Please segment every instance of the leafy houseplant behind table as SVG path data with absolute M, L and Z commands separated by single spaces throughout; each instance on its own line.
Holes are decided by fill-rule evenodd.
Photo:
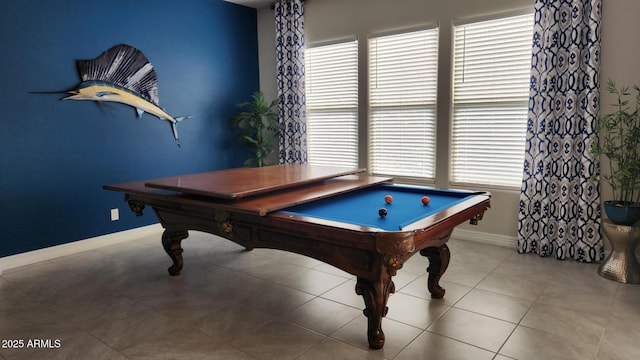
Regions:
M 276 111 L 278 100 L 275 100 L 270 103 L 265 100 L 262 92 L 257 92 L 252 95 L 253 102 L 238 103 L 238 110 L 235 114 L 229 121 L 229 126 L 238 129 L 238 139 L 240 143 L 247 147 L 254 153 L 255 157 L 246 160 L 244 165 L 250 167 L 261 167 L 265 165 L 265 161 L 278 145 L 277 140 L 282 131 L 282 126 L 279 122 L 278 115 Z
M 617 103 L 612 105 L 616 110 L 599 118 L 599 128 L 601 139 L 599 144 L 593 143 L 591 149 L 592 153 L 606 156 L 610 171 L 605 174 L 601 173 L 599 177 L 611 186 L 613 193 L 613 200 L 605 201 L 604 206 L 605 212 L 610 220 L 616 224 L 629 226 L 640 221 L 640 90 L 639 86 L 634 86 L 635 94 L 633 108 L 628 99 L 631 95 L 628 87 L 617 88 L 615 82 L 610 80 L 607 87 L 609 92 L 617 97 Z

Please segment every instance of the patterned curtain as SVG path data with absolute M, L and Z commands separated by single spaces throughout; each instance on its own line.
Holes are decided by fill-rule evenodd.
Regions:
M 284 125 L 284 133 L 280 139 L 279 154 L 280 163 L 307 163 L 306 127 L 304 47 L 304 13 L 302 0 L 281 0 L 275 2 L 276 47 L 277 59 L 277 81 L 279 104 L 279 119 Z
M 590 178 L 599 173 L 599 159 L 589 152 L 591 144 L 598 141 L 597 126 L 597 117 L 599 106 L 599 72 L 601 41 L 601 0 L 536 0 L 529 110 L 524 171 L 520 200 L 518 232 L 518 253 L 534 252 L 542 256 L 554 256 L 559 259 L 569 258 L 582 262 L 597 262 L 605 258 L 600 225 L 600 203 L 599 184 Z

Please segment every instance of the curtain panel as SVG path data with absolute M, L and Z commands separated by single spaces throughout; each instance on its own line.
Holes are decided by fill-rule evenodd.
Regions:
M 554 256 L 559 259 L 569 258 L 582 262 L 597 262 L 605 258 L 600 221 L 600 195 L 598 182 L 591 179 L 599 173 L 599 159 L 590 153 L 591 144 L 598 141 L 597 127 L 599 104 L 599 77 L 601 38 L 601 0 L 537 0 L 535 4 L 535 18 L 532 54 L 532 69 L 523 179 L 520 198 L 518 232 L 518 253 L 534 252 L 542 256 Z
M 304 15 L 303 0 L 281 0 L 274 3 L 276 35 L 276 56 L 277 65 L 276 78 L 279 103 L 278 108 L 280 121 L 284 126 L 283 134 L 280 139 L 279 152 L 279 163 L 306 163 L 307 159 L 305 99 L 304 22 Z

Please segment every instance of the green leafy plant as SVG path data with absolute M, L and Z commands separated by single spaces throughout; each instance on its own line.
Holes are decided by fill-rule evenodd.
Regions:
M 628 87 L 617 88 L 614 81 L 609 80 L 607 88 L 608 92 L 615 95 L 618 102 L 612 105 L 616 110 L 599 118 L 599 128 L 601 139 L 599 144 L 594 143 L 591 148 L 592 154 L 603 155 L 607 158 L 610 169 L 609 173 L 600 175 L 601 179 L 610 184 L 613 192 L 614 201 L 623 205 L 638 205 L 640 200 L 640 89 L 636 84 L 635 89 L 634 105 L 628 100 L 632 96 Z
M 252 95 L 252 101 L 238 104 L 238 110 L 229 122 L 230 127 L 238 129 L 238 139 L 241 144 L 249 148 L 254 153 L 255 157 L 245 160 L 245 166 L 256 166 L 261 167 L 265 165 L 266 158 L 274 151 L 277 146 L 277 139 L 282 131 L 282 126 L 279 122 L 277 111 L 278 99 L 269 103 L 265 100 L 263 92 L 257 92 Z

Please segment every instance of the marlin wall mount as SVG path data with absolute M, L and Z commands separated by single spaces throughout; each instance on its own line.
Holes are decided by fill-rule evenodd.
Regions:
M 146 112 L 170 123 L 171 128 L 176 144 L 180 146 L 176 125 L 181 121 L 193 117 L 187 116 L 173 117 L 159 106 L 158 89 L 158 83 L 155 70 L 141 51 L 129 45 L 121 44 L 108 49 L 96 59 L 86 60 L 77 60 L 77 67 L 82 81 L 74 90 L 52 92 L 71 94 L 62 100 L 89 100 L 99 102 L 116 102 L 128 105 L 135 108 L 138 116 L 141 117 Z M 37 93 L 53 93 L 51 92 L 33 92 Z

